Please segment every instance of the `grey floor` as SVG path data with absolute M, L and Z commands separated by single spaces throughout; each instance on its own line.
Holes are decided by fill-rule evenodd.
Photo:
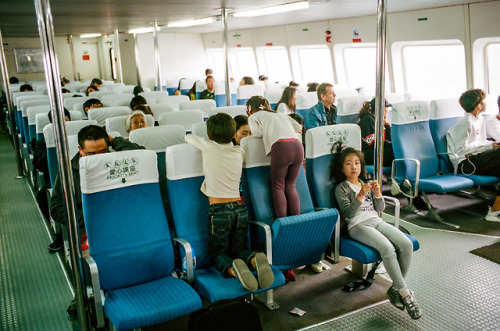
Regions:
M 0 330 L 71 330 L 71 326 L 67 319 L 66 310 L 72 299 L 72 293 L 61 267 L 57 254 L 48 254 L 47 247 L 51 241 L 43 220 L 36 206 L 26 178 L 16 179 L 17 171 L 13 150 L 4 133 L 0 133 L 0 288 Z
M 401 225 L 410 231 L 421 243 L 421 249 L 414 254 L 412 266 L 407 281 L 424 310 L 424 316 L 415 322 L 407 314 L 393 307 L 387 300 L 371 306 L 338 317 L 320 324 L 306 328 L 308 330 L 468 330 L 500 330 L 500 265 L 469 253 L 473 249 L 500 241 L 500 237 L 492 237 L 422 228 L 403 221 Z

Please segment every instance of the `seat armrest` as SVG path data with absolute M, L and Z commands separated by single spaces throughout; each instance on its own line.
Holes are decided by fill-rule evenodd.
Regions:
M 269 225 L 265 223 L 257 221 L 248 221 L 248 223 L 253 224 L 260 227 L 264 229 L 265 233 L 265 237 L 266 255 L 270 264 L 272 264 L 272 233 L 271 229 Z
M 97 328 L 99 329 L 104 327 L 105 325 L 103 305 L 104 307 L 103 296 L 101 293 L 100 283 L 99 278 L 97 265 L 93 259 L 93 258 L 89 256 L 84 259 L 87 264 L 89 268 L 93 293 L 95 310 L 97 322 Z
M 418 187 L 420 176 L 420 161 L 416 159 L 408 158 L 403 158 L 399 159 L 394 159 L 392 162 L 391 177 L 391 181 L 392 179 L 393 183 L 397 183 L 396 178 L 396 164 L 397 162 L 406 161 L 414 162 L 416 165 L 415 184 L 415 188 L 413 194 L 414 195 L 409 195 L 403 192 L 402 192 L 406 197 L 411 198 L 416 198 L 418 195 Z
M 393 197 L 387 196 L 383 196 L 385 202 L 390 201 L 390 203 L 394 205 L 395 209 L 394 222 L 394 226 L 397 228 L 399 228 L 400 213 L 400 203 L 398 199 Z
M 178 243 L 183 246 L 185 253 L 187 265 L 186 268 L 187 268 L 186 273 L 187 271 L 187 280 L 190 285 L 194 280 L 194 271 L 193 254 L 191 244 L 184 239 L 179 237 L 173 237 L 172 239 L 173 241 Z M 181 260 L 181 264 L 182 266 L 182 262 Z

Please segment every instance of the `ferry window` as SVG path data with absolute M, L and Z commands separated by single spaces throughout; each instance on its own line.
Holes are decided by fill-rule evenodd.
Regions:
M 114 52 L 114 48 L 110 48 L 109 51 L 110 60 L 111 68 L 111 72 L 112 80 L 116 80 L 117 78 L 117 69 L 116 65 Z
M 254 52 L 252 48 L 237 48 L 231 50 L 231 57 L 230 55 L 231 62 L 231 66 L 233 73 L 235 77 L 238 82 L 243 76 L 248 76 L 256 78 L 258 75 L 257 65 Z
M 434 96 L 438 90 L 441 97 L 459 95 L 467 88 L 466 81 L 466 76 L 465 53 L 463 45 L 459 44 L 452 44 L 444 45 L 407 45 L 402 48 L 403 71 L 404 75 L 406 92 L 416 92 Z
M 488 88 L 489 94 L 498 95 L 500 94 L 500 43 L 490 43 L 486 48 L 487 67 L 488 79 Z
M 312 46 L 297 46 L 291 47 L 292 61 L 294 65 L 294 70 L 296 70 L 296 76 L 300 81 L 307 82 L 333 82 L 333 72 L 331 56 L 329 48 L 325 45 L 314 45 Z
M 223 79 L 224 74 L 225 70 L 224 56 L 224 52 L 222 48 L 216 48 L 211 49 L 207 49 L 207 58 L 208 56 L 207 62 L 209 67 L 213 69 L 217 76 L 221 77 L 217 79 Z M 230 71 L 231 73 L 231 69 L 230 67 Z
M 285 82 L 287 83 L 292 80 L 292 78 L 287 50 L 283 47 L 266 46 L 266 47 L 257 47 L 257 59 L 259 65 L 260 73 L 268 76 L 270 80 L 274 82 L 276 81 Z
M 359 47 L 344 47 L 342 54 L 345 72 L 345 79 L 348 87 L 354 89 L 362 87 L 366 90 L 371 91 L 375 91 L 376 77 L 376 46 L 361 46 Z M 386 79 L 388 78 L 387 73 L 387 65 L 386 68 Z

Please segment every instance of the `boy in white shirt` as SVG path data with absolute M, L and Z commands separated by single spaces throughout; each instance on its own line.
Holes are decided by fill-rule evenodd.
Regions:
M 484 121 L 481 113 L 485 111 L 486 106 L 483 100 L 486 96 L 485 92 L 480 89 L 475 89 L 464 92 L 459 99 L 460 104 L 466 113 L 447 133 L 447 149 L 452 161 L 460 173 L 468 175 L 474 174 L 496 176 L 500 178 L 500 145 L 498 142 L 491 142 L 486 139 L 486 130 Z M 500 222 L 500 192 L 497 190 L 497 196 L 492 207 L 489 210 L 485 218 L 488 221 Z
M 209 244 L 209 253 L 211 262 L 220 271 L 224 277 L 237 277 L 245 288 L 254 292 L 258 287 L 267 288 L 271 286 L 274 281 L 274 276 L 265 254 L 248 251 L 246 247 L 248 230 L 247 226 L 248 216 L 247 209 L 240 197 L 239 187 L 242 171 L 244 152 L 239 146 L 234 146 L 232 140 L 236 133 L 236 123 L 230 115 L 223 113 L 219 113 L 210 117 L 207 122 L 207 131 L 210 142 L 193 134 L 185 136 L 186 141 L 201 150 L 202 154 L 205 179 L 200 190 L 208 197 L 210 205 L 208 214 Z M 256 269 L 258 281 L 250 271 L 248 266 Z

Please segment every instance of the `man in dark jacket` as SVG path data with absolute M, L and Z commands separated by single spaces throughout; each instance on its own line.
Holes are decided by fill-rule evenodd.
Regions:
M 79 164 L 80 158 L 110 152 L 108 147 L 112 147 L 114 151 L 120 151 L 140 149 L 144 149 L 144 147 L 119 137 L 114 138 L 108 135 L 104 128 L 95 125 L 91 125 L 81 129 L 78 134 L 79 152 L 71 161 L 71 166 L 73 178 L 75 194 L 75 201 L 79 227 L 81 235 L 85 232 L 85 228 L 83 216 L 80 181 Z M 55 222 L 65 225 L 68 224 L 66 208 L 64 198 L 60 176 L 56 176 L 50 204 L 50 214 Z

